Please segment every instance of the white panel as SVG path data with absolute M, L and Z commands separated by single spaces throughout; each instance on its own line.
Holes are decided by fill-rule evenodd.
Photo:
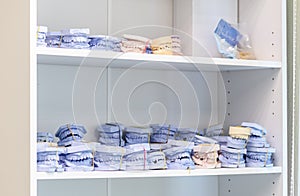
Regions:
M 174 17 L 174 34 L 176 34 L 180 35 L 181 41 L 181 48 L 184 55 L 192 55 L 192 51 L 193 33 L 193 28 L 192 24 L 193 20 L 193 9 L 192 4 L 193 6 L 193 0 L 184 0 L 186 1 L 178 0 L 174 0 L 174 9 L 173 13 Z
M 227 107 L 226 128 L 229 125 L 240 125 L 243 121 L 247 121 L 259 123 L 266 128 L 268 132 L 266 138 L 271 145 L 277 149 L 274 157 L 276 165 L 282 166 L 283 148 L 283 143 L 282 138 L 284 130 L 282 130 L 282 124 L 283 120 L 282 111 L 282 90 L 281 85 L 282 81 L 281 76 L 281 70 L 262 70 L 258 71 L 252 70 L 254 71 L 243 71 L 225 72 L 223 73 L 224 81 L 227 93 L 227 100 L 228 102 Z
M 135 34 L 143 36 L 150 38 L 154 38 L 166 35 L 172 34 L 173 18 L 173 1 L 171 0 L 113 0 L 109 0 L 110 3 L 109 8 L 109 34 L 122 36 L 124 33 L 131 34 Z M 150 25 L 152 27 L 146 27 Z
M 106 195 L 107 192 L 106 187 L 106 180 L 102 179 L 92 179 L 87 180 L 48 180 L 38 181 L 38 196 L 81 196 L 85 195 L 92 196 Z
M 205 195 L 214 196 L 218 196 L 218 177 L 184 177 L 180 178 L 156 178 L 134 179 L 113 179 L 111 182 L 111 196 L 118 196 L 122 195 L 129 196 L 141 196 L 139 195 L 148 196 L 155 196 L 153 195 L 162 196 L 172 196 L 195 195 L 203 195 L 200 193 L 205 193 Z
M 87 128 L 88 132 L 85 138 L 88 141 L 96 141 L 98 137 L 95 129 L 98 124 L 106 121 L 106 110 L 107 112 L 106 103 L 107 96 L 106 89 L 106 72 L 103 67 L 96 68 L 98 67 L 72 66 L 38 65 L 38 131 L 48 131 L 54 134 L 60 125 L 74 122 L 82 124 Z
M 181 127 L 202 128 L 206 128 L 209 124 L 217 122 L 217 74 L 212 72 L 184 72 L 176 70 L 172 71 L 150 70 L 140 70 L 132 68 L 126 69 L 112 69 L 110 76 L 112 93 L 110 101 L 112 108 L 111 119 L 130 125 L 147 125 L 153 123 L 171 123 Z M 143 66 L 145 64 L 138 64 L 134 67 Z M 167 66 L 171 69 L 170 65 L 164 63 L 164 66 Z
M 193 39 L 195 40 L 193 43 L 193 55 L 195 56 L 216 57 L 220 56 L 218 52 L 216 42 L 214 36 L 214 31 L 220 19 L 222 18 L 231 23 L 236 25 L 237 19 L 237 0 L 228 0 L 224 1 L 216 0 L 193 0 Z
M 249 34 L 251 39 L 255 54 L 257 59 L 266 60 L 281 60 L 282 36 L 282 0 L 263 0 L 259 1 L 255 0 L 248 0 L 246 1 L 240 1 L 240 9 L 239 16 L 241 27 L 244 32 Z
M 86 1 L 82 0 L 46 0 L 38 0 L 38 25 L 48 26 L 50 31 L 57 31 L 68 28 L 91 28 L 91 34 L 107 34 L 107 0 L 90 0 Z
M 222 196 L 242 196 L 240 195 L 247 196 L 278 196 L 285 195 L 282 190 L 282 185 L 281 181 L 282 181 L 280 174 L 270 174 L 268 175 L 255 175 L 233 176 L 227 176 L 229 177 L 223 176 L 219 177 L 219 195 Z

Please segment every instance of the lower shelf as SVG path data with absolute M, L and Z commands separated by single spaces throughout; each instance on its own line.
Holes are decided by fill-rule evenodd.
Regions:
M 282 173 L 282 167 L 273 167 L 271 168 L 233 168 L 207 169 L 185 170 L 158 170 L 136 171 L 104 171 L 82 172 L 71 172 L 55 173 L 37 172 L 35 177 L 39 180 L 72 179 L 91 179 L 112 178 L 134 178 L 157 177 L 173 177 L 196 176 L 205 176 L 228 175 L 240 175 L 263 174 L 273 174 L 278 173 L 278 174 Z

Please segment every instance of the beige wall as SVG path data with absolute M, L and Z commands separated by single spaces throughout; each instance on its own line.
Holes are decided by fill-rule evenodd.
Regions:
M 30 196 L 29 190 L 30 186 L 29 181 L 29 133 L 29 59 L 29 10 L 29 0 L 11 0 L 1 2 L 0 11 L 0 23 L 1 27 L 0 34 L 0 85 L 0 122 L 1 140 L 0 144 L 1 150 L 0 173 L 1 183 L 0 196 Z

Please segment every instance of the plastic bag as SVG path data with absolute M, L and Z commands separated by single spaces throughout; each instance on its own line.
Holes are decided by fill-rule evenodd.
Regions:
M 249 36 L 247 34 L 243 34 L 241 33 L 229 23 L 222 19 L 218 23 L 217 27 L 214 32 L 214 35 L 216 39 L 217 45 L 219 51 L 223 56 L 228 58 L 243 59 L 255 59 L 254 53 L 251 44 Z

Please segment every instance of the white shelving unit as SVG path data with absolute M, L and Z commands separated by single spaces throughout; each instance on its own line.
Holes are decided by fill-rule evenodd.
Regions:
M 133 68 L 131 66 L 145 62 L 150 63 L 160 62 L 167 63 L 173 66 L 177 69 L 184 71 L 226 71 L 260 69 L 268 69 L 272 68 L 277 69 L 281 68 L 281 62 L 277 61 L 244 60 L 236 59 L 213 58 L 205 57 L 184 56 L 164 55 L 157 55 L 133 53 L 126 53 L 105 51 L 69 49 L 53 48 L 38 48 L 37 51 L 39 64 L 50 64 L 91 66 L 100 66 L 114 68 Z M 167 67 L 160 64 L 145 64 L 145 65 L 135 67 L 141 69 L 168 69 Z
M 31 66 L 31 181 L 31 196 L 62 195 L 66 196 L 97 195 L 113 196 L 118 195 L 161 195 L 165 196 L 188 195 L 204 194 L 212 196 L 236 196 L 240 195 L 251 196 L 287 195 L 287 147 L 286 53 L 286 12 L 286 2 L 282 0 L 252 0 L 248 1 L 230 0 L 224 2 L 220 0 L 150 0 L 90 0 L 84 3 L 78 0 L 31 0 L 32 12 L 32 30 L 36 24 L 48 26 L 52 31 L 75 27 L 89 27 L 92 34 L 102 34 L 118 36 L 128 33 L 154 38 L 175 33 L 181 36 L 184 56 L 174 56 L 53 48 L 32 48 L 37 58 Z M 153 123 L 167 122 L 182 127 L 205 128 L 212 124 L 223 123 L 226 130 L 229 125 L 237 125 L 244 121 L 256 122 L 268 129 L 267 140 L 276 150 L 273 168 L 255 168 L 175 170 L 93 172 L 74 172 L 50 173 L 36 172 L 36 131 L 48 131 L 54 133 L 61 124 L 73 122 L 84 124 L 88 131 L 85 140 L 95 142 L 98 138 L 95 126 L 108 121 L 119 121 L 126 125 L 143 125 Z M 221 58 L 216 49 L 216 44 L 212 33 L 220 17 L 234 23 L 239 23 L 241 28 L 250 35 L 257 60 L 241 60 Z
M 207 169 L 185 170 L 158 170 L 136 171 L 110 171 L 104 172 L 78 172 L 56 173 L 38 173 L 37 179 L 41 180 L 70 179 L 100 179 L 105 178 L 103 179 L 110 178 L 142 178 L 165 177 L 181 177 L 204 176 L 220 176 L 237 175 L 272 174 L 278 174 L 282 173 L 282 167 L 274 167 L 272 168 L 240 168 L 230 169 L 226 168 L 214 169 Z

